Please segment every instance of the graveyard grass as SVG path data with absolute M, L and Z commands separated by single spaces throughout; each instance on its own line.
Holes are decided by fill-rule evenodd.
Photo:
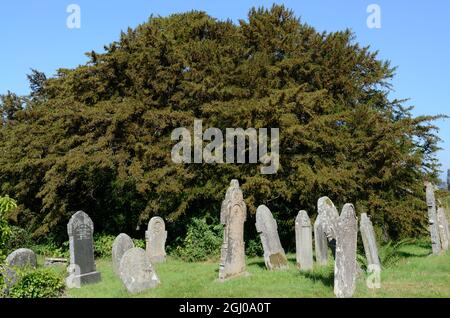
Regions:
M 322 267 L 316 267 L 310 272 L 299 272 L 295 266 L 295 254 L 288 254 L 290 269 L 283 271 L 269 271 L 265 269 L 263 257 L 247 258 L 247 270 L 250 275 L 221 283 L 217 281 L 218 271 L 218 262 L 189 263 L 169 257 L 166 263 L 154 265 L 162 282 L 157 288 L 137 295 L 129 295 L 123 286 L 119 278 L 113 273 L 111 259 L 96 259 L 97 269 L 102 275 L 102 282 L 94 285 L 84 286 L 80 289 L 73 289 L 66 291 L 65 297 L 83 298 L 88 297 L 116 298 L 133 297 L 172 297 L 177 298 L 192 297 L 196 298 L 219 297 L 241 297 L 284 298 L 335 297 L 333 291 L 333 266 L 331 260 L 328 266 Z M 431 250 L 429 244 L 420 241 L 413 244 L 402 246 L 398 252 L 400 258 L 396 264 L 391 267 L 383 269 L 381 280 L 381 289 L 375 290 L 368 289 L 365 284 L 365 277 L 359 279 L 354 297 L 450 297 L 450 252 L 442 256 L 429 256 Z

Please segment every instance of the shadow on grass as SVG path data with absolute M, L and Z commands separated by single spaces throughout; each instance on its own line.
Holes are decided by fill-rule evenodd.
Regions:
M 334 272 L 332 271 L 303 271 L 299 274 L 305 277 L 314 281 L 318 281 L 322 282 L 323 285 L 330 287 L 334 286 Z
M 257 266 L 264 269 L 266 268 L 265 262 L 260 260 L 256 260 L 248 262 L 248 266 L 256 265 Z

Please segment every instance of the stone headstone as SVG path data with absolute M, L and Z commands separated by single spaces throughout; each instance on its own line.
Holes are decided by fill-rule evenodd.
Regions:
M 440 205 L 438 208 L 437 213 L 437 220 L 439 236 L 440 238 L 441 248 L 444 252 L 449 250 L 449 244 L 450 236 L 447 218 L 446 217 L 446 213 L 444 207 Z
M 296 248 L 296 255 L 297 267 L 301 270 L 313 270 L 313 262 L 312 239 L 312 235 L 311 222 L 306 211 L 302 210 L 298 214 L 295 221 Z
M 354 206 L 351 204 L 345 204 L 337 224 L 336 230 L 336 249 L 334 273 L 334 292 L 337 298 L 345 298 L 352 297 L 356 287 L 357 271 L 356 255 L 357 245 L 358 222 L 355 213 Z
M 334 255 L 335 251 L 336 239 L 336 230 L 337 222 L 339 217 L 339 213 L 331 200 L 327 197 L 323 197 L 318 200 L 318 214 L 316 220 L 314 224 L 314 234 L 315 246 L 316 260 L 319 265 L 326 265 L 328 258 L 328 247 L 330 247 Z
M 60 266 L 66 266 L 67 264 L 67 259 L 63 258 L 45 258 L 44 267 L 49 267 Z
M 134 248 L 134 244 L 132 240 L 127 234 L 123 233 L 120 233 L 115 239 L 112 246 L 112 263 L 114 272 L 118 275 L 119 275 L 120 271 L 120 262 L 125 252 L 132 248 Z
M 24 248 L 21 248 L 14 251 L 6 257 L 6 264 L 11 267 L 27 267 L 36 268 L 37 264 L 37 259 L 36 255 L 32 250 Z
M 447 190 L 450 191 L 450 169 L 448 169 L 447 172 Z
M 221 224 L 224 224 L 224 237 L 221 249 L 221 259 L 219 269 L 219 281 L 223 281 L 230 278 L 246 275 L 245 251 L 244 236 L 244 223 L 246 220 L 247 211 L 242 192 L 240 188 L 237 180 L 232 180 L 222 203 L 220 218 Z
M 367 261 L 368 267 L 371 265 L 380 267 L 381 266 L 379 258 L 377 245 L 376 241 L 375 234 L 372 223 L 366 213 L 362 213 L 360 223 L 360 230 L 362 238 L 364 248 Z
M 429 229 L 431 238 L 432 248 L 432 253 L 435 255 L 439 255 L 441 251 L 441 247 L 438 227 L 437 220 L 436 201 L 434 191 L 435 193 L 436 188 L 433 184 L 429 182 L 425 182 L 426 192 L 426 201 L 428 208 L 428 213 Z
M 256 215 L 256 227 L 257 231 L 260 235 L 261 240 L 264 252 L 264 258 L 266 266 L 269 270 L 278 269 L 287 269 L 288 265 L 285 253 L 280 241 L 277 229 L 277 224 L 270 210 L 264 205 L 261 205 L 257 208 Z
M 66 284 L 68 288 L 79 288 L 83 285 L 96 283 L 100 281 L 101 277 L 100 273 L 96 271 L 96 267 L 94 259 L 93 237 L 94 227 L 93 223 L 89 216 L 84 211 L 79 211 L 72 216 L 67 226 L 69 238 L 70 264 L 68 268 L 69 276 L 66 280 Z
M 157 263 L 164 262 L 166 258 L 165 245 L 167 237 L 167 231 L 165 231 L 165 225 L 164 220 L 160 217 L 153 217 L 150 221 L 148 225 L 148 229 L 145 234 L 146 240 L 146 251 L 150 257 L 151 263 Z
M 143 249 L 134 247 L 126 251 L 120 262 L 120 277 L 124 285 L 129 293 L 139 293 L 155 287 L 159 285 L 160 281 L 151 263 L 149 255 Z

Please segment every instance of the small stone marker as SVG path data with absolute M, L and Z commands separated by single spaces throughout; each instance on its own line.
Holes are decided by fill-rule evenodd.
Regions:
M 118 275 L 120 274 L 120 262 L 125 252 L 132 248 L 134 248 L 134 244 L 132 240 L 127 234 L 123 233 L 120 233 L 115 239 L 112 246 L 112 260 L 113 268 L 114 272 Z
M 96 270 L 94 258 L 93 237 L 94 227 L 93 223 L 89 216 L 84 211 L 79 211 L 72 216 L 67 226 L 69 238 L 70 264 L 68 268 L 69 276 L 66 280 L 66 284 L 68 288 L 79 288 L 82 286 L 80 285 L 98 283 L 101 279 L 101 275 Z
M 145 234 L 146 240 L 146 251 L 149 256 L 152 263 L 159 263 L 164 262 L 166 258 L 165 245 L 167 237 L 167 231 L 165 231 L 165 225 L 164 220 L 160 217 L 153 217 L 150 221 L 148 225 L 148 229 Z
M 242 192 L 239 186 L 238 180 L 232 180 L 222 203 L 220 218 L 221 224 L 224 224 L 224 238 L 221 250 L 221 259 L 219 269 L 219 281 L 223 281 L 227 279 L 244 275 L 247 275 L 245 259 L 244 230 L 244 223 L 246 220 L 246 213 L 247 211 Z
M 270 210 L 265 205 L 261 205 L 257 208 L 256 215 L 256 227 L 257 231 L 260 235 L 261 241 L 263 246 L 264 254 L 264 258 L 266 266 L 269 270 L 278 269 L 287 269 L 288 265 L 285 253 L 282 247 L 277 230 L 277 224 Z
M 357 271 L 356 255 L 357 245 L 358 222 L 355 213 L 354 206 L 351 204 L 345 204 L 337 224 L 336 231 L 336 251 L 334 273 L 334 292 L 337 298 L 345 298 L 352 297 L 356 287 Z
M 126 251 L 121 260 L 120 265 L 120 277 L 128 292 L 133 293 L 139 293 L 149 289 L 154 288 L 160 283 L 160 281 L 151 263 L 149 255 L 143 249 L 134 247 Z
M 21 248 L 14 251 L 6 257 L 6 264 L 11 267 L 20 267 L 18 268 L 27 267 L 36 268 L 37 264 L 37 259 L 36 255 L 32 250 L 24 248 Z
M 444 207 L 440 205 L 438 208 L 437 213 L 437 218 L 438 230 L 440 238 L 441 248 L 443 252 L 448 251 L 449 249 L 449 244 L 450 236 L 447 218 L 446 217 L 446 213 Z
M 372 265 L 373 266 L 377 266 L 381 268 L 375 236 L 375 235 L 372 223 L 366 213 L 362 213 L 360 223 L 360 230 L 368 266 Z
M 316 220 L 314 224 L 314 234 L 315 246 L 316 260 L 319 265 L 326 265 L 328 258 L 328 247 L 332 248 L 333 255 L 335 254 L 336 236 L 336 230 L 337 222 L 339 217 L 339 213 L 331 200 L 327 197 L 323 197 L 318 200 L 318 214 Z
M 63 258 L 45 258 L 44 267 L 51 267 L 55 266 L 62 265 L 66 266 L 67 264 L 67 259 Z
M 296 255 L 297 267 L 301 270 L 313 270 L 313 260 L 312 241 L 312 237 L 311 222 L 306 211 L 302 210 L 298 214 L 295 221 L 296 248 Z
M 437 220 L 436 203 L 434 191 L 435 191 L 435 186 L 429 182 L 425 182 L 426 192 L 426 201 L 428 208 L 429 229 L 431 238 L 432 248 L 432 253 L 435 255 L 439 255 L 441 251 L 441 247 L 438 227 Z

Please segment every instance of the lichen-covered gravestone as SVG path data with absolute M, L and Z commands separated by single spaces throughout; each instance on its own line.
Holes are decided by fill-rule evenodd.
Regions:
M 336 248 L 334 274 L 334 292 L 337 298 L 345 298 L 352 297 L 356 287 L 357 271 L 356 254 L 357 244 L 358 222 L 355 213 L 354 206 L 351 204 L 345 204 L 337 222 L 336 231 Z
M 36 255 L 32 250 L 24 248 L 21 248 L 14 251 L 10 254 L 8 255 L 6 259 L 6 263 L 8 266 L 15 267 L 20 267 L 18 268 L 27 267 L 36 268 L 37 264 L 37 259 Z
M 120 277 L 128 292 L 133 293 L 139 293 L 149 289 L 154 288 L 159 285 L 160 281 L 151 263 L 149 255 L 143 249 L 134 247 L 126 251 L 121 260 L 120 265 Z
M 436 203 L 435 196 L 434 192 L 436 188 L 433 184 L 429 182 L 425 182 L 426 192 L 426 202 L 428 207 L 428 211 L 429 229 L 431 238 L 432 246 L 432 253 L 435 255 L 439 255 L 441 251 L 441 247 L 438 227 L 437 218 Z
M 372 223 L 366 213 L 362 213 L 360 223 L 360 230 L 368 266 L 372 265 L 380 267 L 380 263 L 377 246 L 376 241 L 375 234 Z
M 295 221 L 296 248 L 296 255 L 297 267 L 301 270 L 309 270 L 313 269 L 313 262 L 312 239 L 312 235 L 311 222 L 306 211 L 302 210 L 298 214 Z
M 266 266 L 269 270 L 278 269 L 287 269 L 288 265 L 285 253 L 280 241 L 277 229 L 277 224 L 271 212 L 266 205 L 261 205 L 257 208 L 256 215 L 256 227 L 257 231 L 260 235 L 261 240 L 264 252 L 264 258 Z
M 134 244 L 132 240 L 127 234 L 123 233 L 120 233 L 116 238 L 113 243 L 112 248 L 112 260 L 113 268 L 114 272 L 118 275 L 120 274 L 120 262 L 125 252 L 132 248 L 134 248 Z
M 69 276 L 66 280 L 66 284 L 68 288 L 79 288 L 83 285 L 96 283 L 100 281 L 101 277 L 100 273 L 96 271 L 96 267 L 94 259 L 93 237 L 94 227 L 93 223 L 89 216 L 84 211 L 77 211 L 71 218 L 67 226 L 69 238 L 70 264 L 68 268 Z
M 224 237 L 221 252 L 221 259 L 219 269 L 219 281 L 223 281 L 230 278 L 246 275 L 244 232 L 244 223 L 246 220 L 246 207 L 241 189 L 237 180 L 232 180 L 222 203 L 220 218 L 221 224 L 224 224 Z
M 148 224 L 148 228 L 145 234 L 146 240 L 146 251 L 149 256 L 152 263 L 159 263 L 164 262 L 166 258 L 165 245 L 167 237 L 167 232 L 165 229 L 165 225 L 164 220 L 160 217 L 153 217 Z
M 437 221 L 440 240 L 442 252 L 443 250 L 444 252 L 449 250 L 449 245 L 450 235 L 448 226 L 448 222 L 446 217 L 446 213 L 444 208 L 441 204 L 438 208 L 437 213 Z
M 336 227 L 339 216 L 338 212 L 332 201 L 327 197 L 323 197 L 318 200 L 318 214 L 316 220 L 314 224 L 314 234 L 315 246 L 316 260 L 319 265 L 326 265 L 328 258 L 328 247 L 330 247 L 334 255 L 335 254 L 336 236 Z

